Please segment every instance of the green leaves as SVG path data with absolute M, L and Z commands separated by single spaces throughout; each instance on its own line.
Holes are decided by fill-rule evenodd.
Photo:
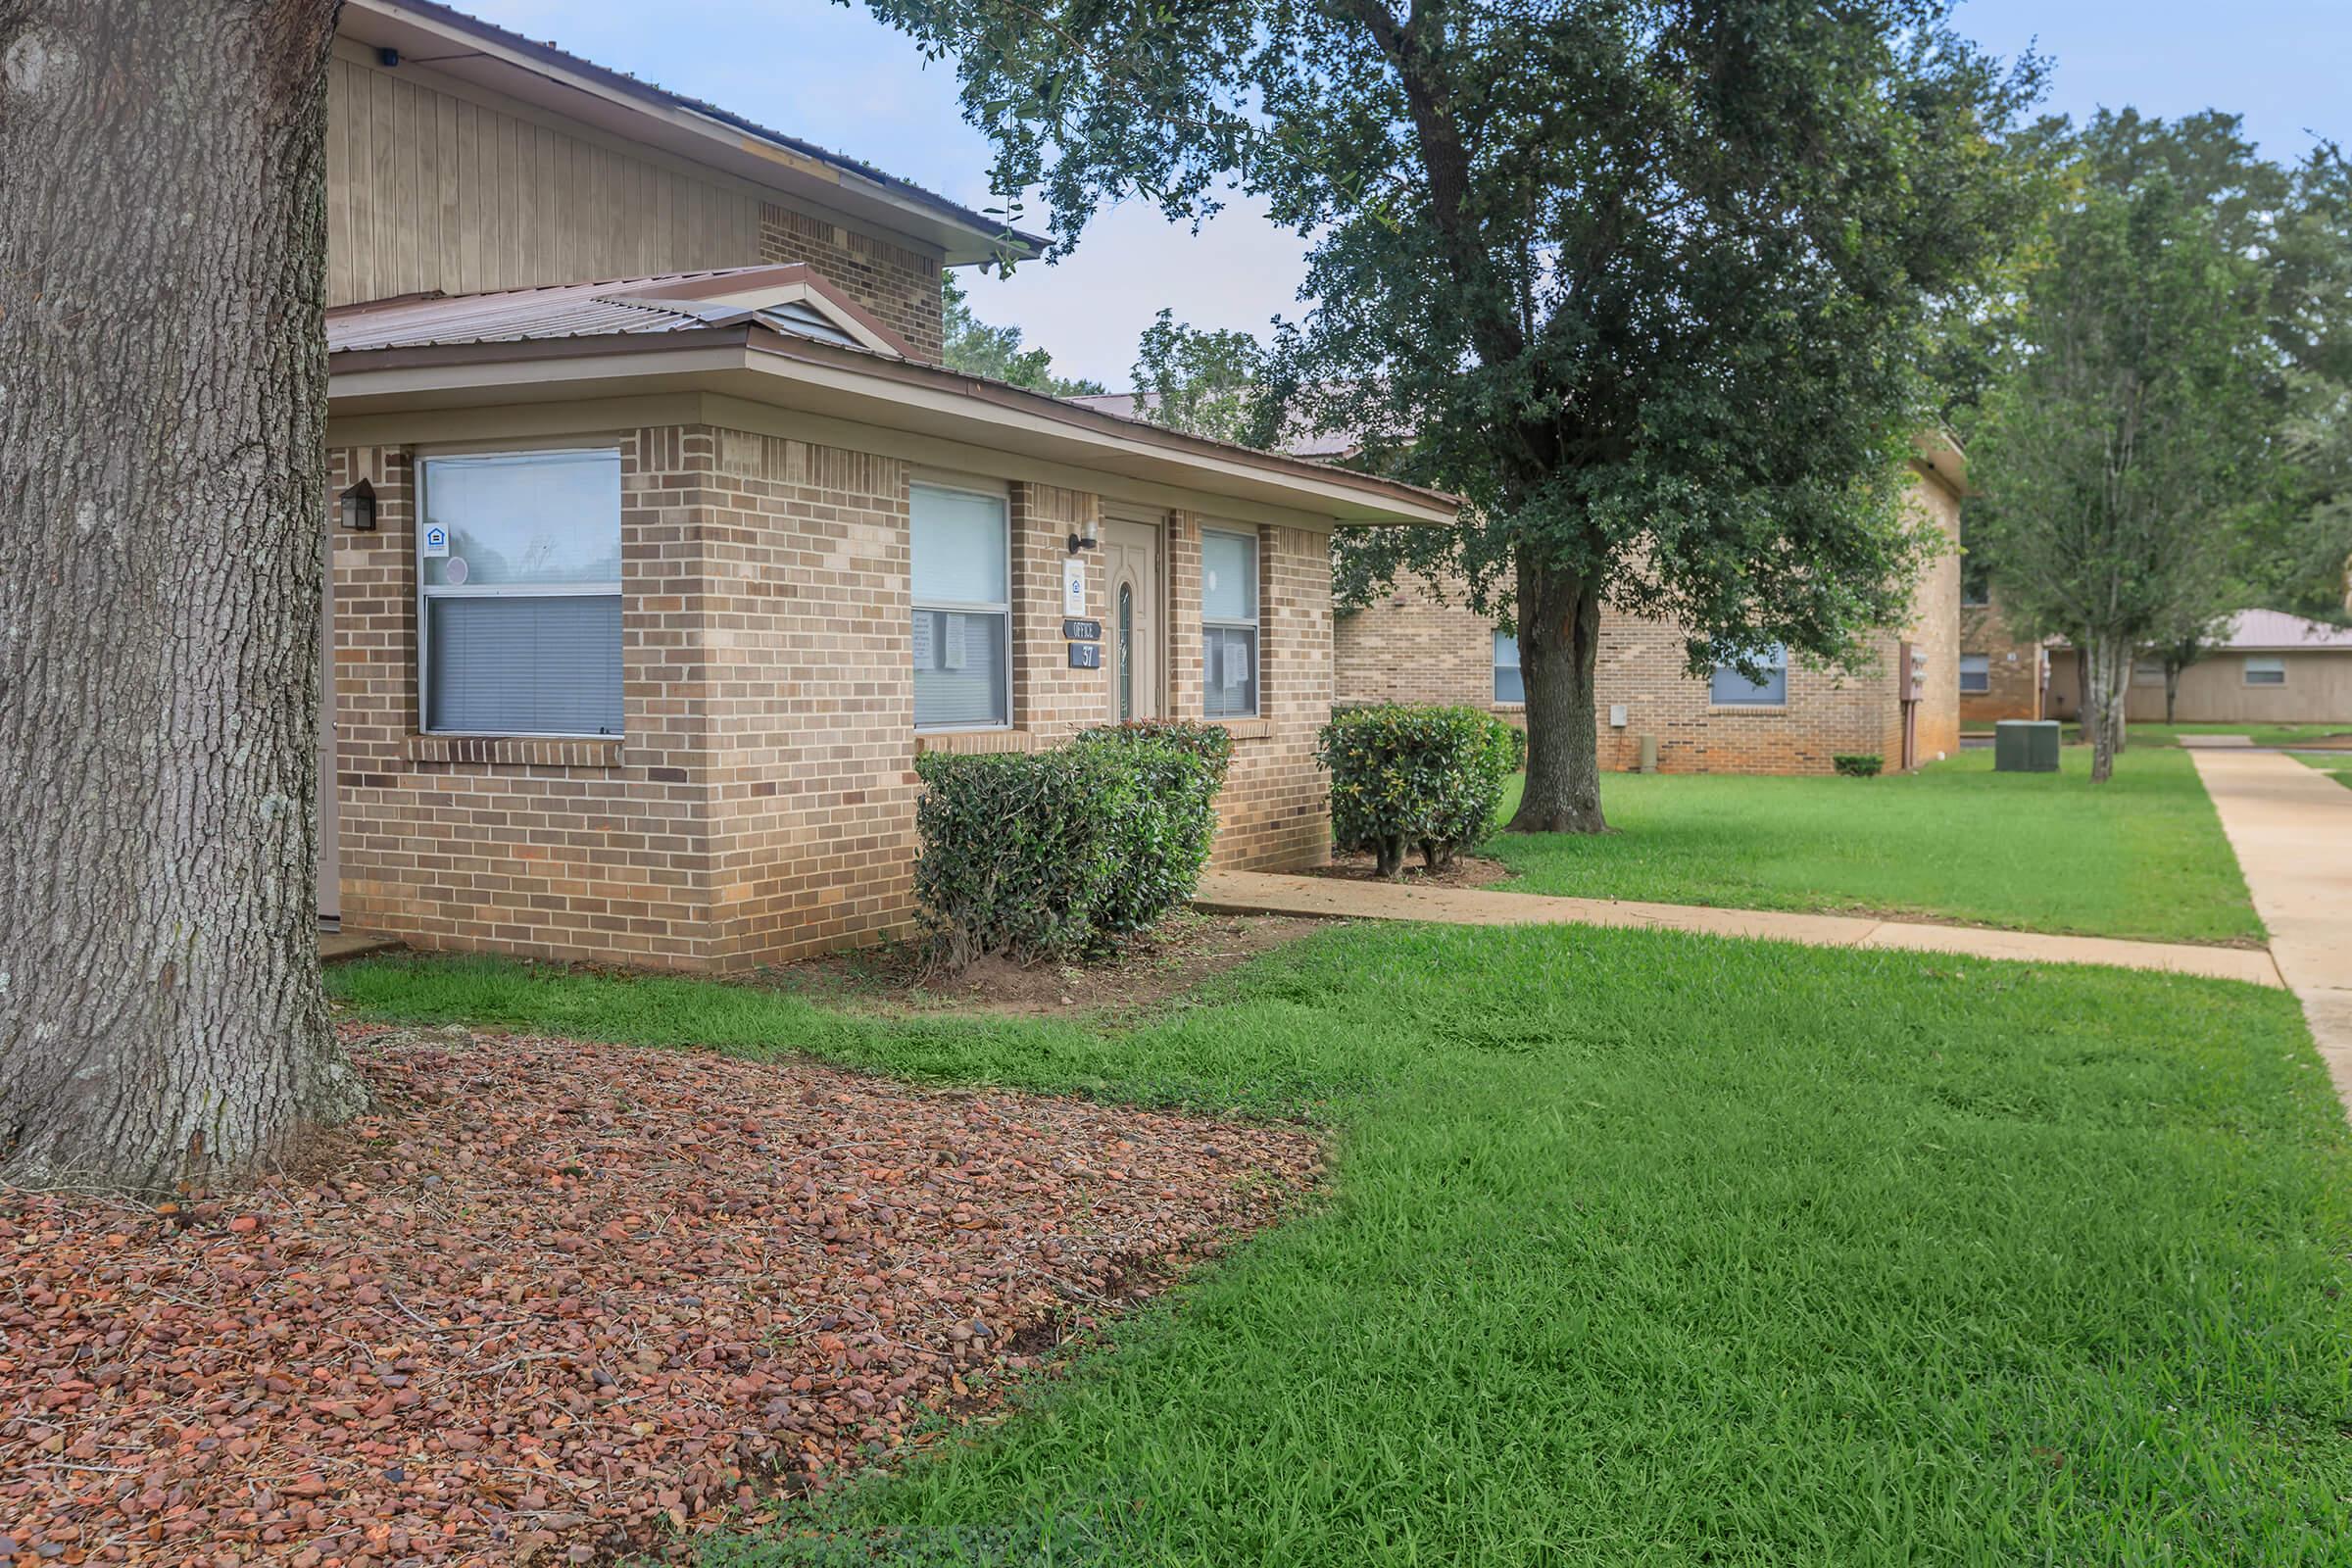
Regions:
M 1493 829 L 1505 784 L 1524 760 L 1524 737 L 1510 725 L 1467 707 L 1384 706 L 1342 710 L 1319 731 L 1317 759 L 1332 774 L 1331 798 L 1336 844 L 1343 850 L 1374 852 L 1383 874 L 1397 876 L 1407 850 L 1420 846 L 1433 870 L 1448 862 L 1456 852 L 1481 842 Z
M 915 765 L 926 790 L 916 809 L 921 848 L 914 876 L 917 898 L 944 957 L 956 968 L 995 953 L 1025 960 L 1062 957 L 1115 944 L 1124 935 L 1147 928 L 1190 897 L 1209 852 L 1215 826 L 1214 800 L 1231 755 L 1231 739 L 1222 728 L 1186 723 L 1096 728 L 1061 748 L 1036 754 L 924 755 Z

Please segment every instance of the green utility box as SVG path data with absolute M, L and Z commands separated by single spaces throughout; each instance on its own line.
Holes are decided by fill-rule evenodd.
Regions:
M 2056 721 L 2002 720 L 1995 723 L 1994 771 L 2056 772 L 2060 764 L 2061 724 Z

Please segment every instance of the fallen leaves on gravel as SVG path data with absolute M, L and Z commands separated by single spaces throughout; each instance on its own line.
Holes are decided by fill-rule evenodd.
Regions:
M 378 1568 L 400 1563 L 581 1562 L 679 1547 L 681 1536 L 756 1516 L 771 1494 L 870 1460 L 932 1412 L 984 1407 L 1002 1380 L 1103 1310 L 1257 1224 L 1315 1172 L 1317 1148 L 1304 1134 L 1010 1094 L 940 1093 L 826 1068 L 545 1039 L 354 1030 L 350 1049 L 378 1093 L 374 1112 L 322 1140 L 311 1164 L 237 1197 L 146 1207 L 0 1189 L 0 1561 L 251 1564 Z

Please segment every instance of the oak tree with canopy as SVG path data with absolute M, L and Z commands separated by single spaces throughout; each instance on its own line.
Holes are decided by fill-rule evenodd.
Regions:
M 248 1173 L 304 1126 L 348 1115 L 363 1094 L 331 1036 L 318 973 L 313 874 L 325 369 L 323 316 L 325 74 L 336 8 L 331 0 L 14 0 L 0 7 L 0 1180 L 156 1191 Z
M 867 0 L 873 12 L 957 63 L 966 116 L 995 141 L 999 191 L 1042 193 L 1064 251 L 1102 203 L 1138 195 L 1198 220 L 1239 187 L 1308 241 L 1307 314 L 1279 332 L 1268 367 L 1274 417 L 1358 438 L 1364 463 L 1463 494 L 1475 521 L 1433 538 L 1380 534 L 1357 569 L 1378 577 L 1408 558 L 1460 570 L 1479 608 L 1519 625 L 1532 755 L 1517 829 L 1601 830 L 1592 691 L 1602 603 L 1685 624 L 1692 668 L 1755 661 L 1772 643 L 1816 660 L 1851 656 L 1865 627 L 1898 620 L 1929 541 L 1904 512 L 1902 462 L 1929 410 L 1919 373 L 1929 300 L 1987 265 L 2025 211 L 2000 137 L 2036 83 L 2034 60 L 2005 70 L 1951 33 L 1940 0 L 1219 0 L 1185 6 L 1096 0 Z

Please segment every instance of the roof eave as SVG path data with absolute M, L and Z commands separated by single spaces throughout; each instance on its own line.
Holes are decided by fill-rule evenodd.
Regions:
M 749 323 L 670 332 L 346 351 L 330 356 L 330 407 L 336 414 L 432 406 L 434 402 L 535 401 L 607 396 L 619 383 L 683 390 L 705 387 L 775 404 L 1115 473 L 1242 497 L 1353 524 L 1443 525 L 1457 521 L 1460 503 L 1451 497 L 1294 458 L 1231 446 L 1069 406 L 1061 400 L 922 365 L 797 339 Z

